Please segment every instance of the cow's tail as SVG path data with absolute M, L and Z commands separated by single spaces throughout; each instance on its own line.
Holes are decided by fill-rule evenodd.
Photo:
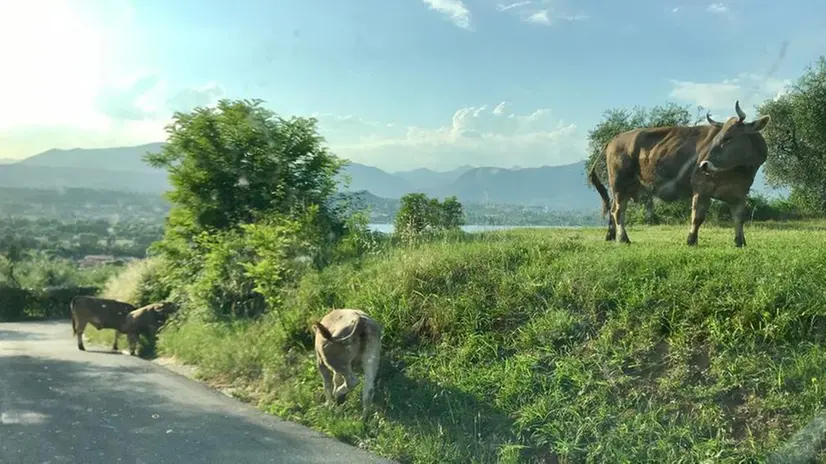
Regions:
M 604 216 L 609 213 L 610 205 L 610 198 L 607 190 L 598 177 L 597 168 L 599 164 L 599 159 L 595 159 L 590 169 L 589 176 L 590 183 L 593 185 L 600 195 L 602 199 L 602 215 Z M 605 151 L 603 150 L 602 156 L 605 157 Z
M 362 318 L 358 317 L 350 333 L 345 337 L 338 338 L 334 338 L 331 332 L 323 325 L 319 322 L 314 322 L 313 325 L 323 337 L 327 340 L 331 342 L 338 343 L 348 343 L 353 336 L 358 332 L 358 328 L 361 322 Z
M 70 313 L 72 325 L 73 335 L 77 335 L 77 323 L 74 309 L 75 299 L 73 298 L 70 303 Z

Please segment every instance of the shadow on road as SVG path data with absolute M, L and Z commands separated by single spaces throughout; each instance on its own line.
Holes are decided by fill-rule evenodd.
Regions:
M 272 423 L 256 415 L 242 415 L 219 394 L 196 384 L 190 387 L 179 378 L 142 365 L 130 366 L 111 365 L 107 366 L 85 362 L 25 356 L 2 356 L 0 360 L 0 454 L 5 462 L 144 462 L 327 462 L 341 458 L 329 456 L 329 444 L 318 435 L 309 435 L 292 424 L 284 424 L 285 429 L 298 431 L 273 433 Z M 107 356 L 108 361 L 96 360 L 103 363 L 116 362 Z M 344 460 L 360 459 L 356 456 Z
M 0 329 L 0 342 L 5 341 L 32 341 L 43 340 L 47 338 L 45 334 L 29 332 L 18 331 L 4 330 Z

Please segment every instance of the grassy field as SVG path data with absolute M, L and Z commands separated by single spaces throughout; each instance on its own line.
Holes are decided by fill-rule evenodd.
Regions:
M 631 246 L 603 242 L 604 229 L 564 230 L 526 230 L 480 234 L 458 241 L 442 241 L 390 252 L 357 265 L 337 266 L 303 279 L 290 310 L 258 322 L 221 325 L 190 321 L 167 329 L 160 335 L 159 352 L 196 365 L 211 383 L 235 387 L 240 395 L 264 409 L 401 462 L 747 462 L 764 459 L 812 419 L 826 399 L 826 233 L 820 223 L 808 223 L 785 230 L 776 225 L 747 227 L 748 248 L 735 249 L 731 228 L 702 227 L 698 248 L 685 246 L 687 227 L 630 227 Z M 309 322 L 331 306 L 363 308 L 385 325 L 384 356 L 376 392 L 377 412 L 364 424 L 358 420 L 360 386 L 341 408 L 324 407 L 321 381 L 312 358 Z

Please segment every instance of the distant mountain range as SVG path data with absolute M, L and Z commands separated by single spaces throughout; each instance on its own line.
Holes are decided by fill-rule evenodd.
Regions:
M 584 160 L 573 164 L 530 168 L 504 168 L 464 166 L 448 171 L 435 171 L 425 168 L 390 173 L 375 167 L 352 163 L 343 170 L 352 180 L 346 191 L 367 191 L 378 197 L 397 199 L 408 193 L 420 192 L 441 198 L 454 194 L 463 202 L 539 206 L 543 206 L 553 210 L 591 210 L 599 207 L 599 194 L 585 185 Z M 0 163 L 0 187 L 61 188 L 77 187 L 159 194 L 169 189 L 166 172 L 150 167 L 143 162 L 142 157 L 148 151 L 155 152 L 160 150 L 162 143 L 153 143 L 139 146 L 92 149 L 50 150 L 16 162 Z M 773 191 L 766 185 L 761 171 L 751 190 L 768 195 L 784 194 L 784 191 Z

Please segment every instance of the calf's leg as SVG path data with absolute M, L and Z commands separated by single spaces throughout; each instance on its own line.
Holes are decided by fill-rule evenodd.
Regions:
M 138 341 L 138 333 L 135 331 L 131 331 L 127 333 L 127 337 L 129 348 L 130 355 L 135 355 L 137 343 Z
M 334 385 L 333 382 L 333 374 L 330 369 L 326 366 L 321 358 L 317 356 L 317 364 L 320 374 L 322 378 L 324 390 L 326 401 L 329 405 L 333 403 L 333 399 L 332 394 Z
M 344 382 L 335 389 L 334 393 L 338 402 L 342 402 L 345 398 L 346 394 L 357 386 L 359 382 L 358 377 L 352 372 L 352 361 L 348 361 L 346 365 L 339 367 L 343 372 L 339 373 L 344 377 Z
M 369 412 L 372 403 L 376 378 L 380 362 L 380 340 L 370 341 L 365 350 L 364 357 L 362 362 L 364 375 L 364 381 L 362 395 L 362 418 L 366 418 Z

